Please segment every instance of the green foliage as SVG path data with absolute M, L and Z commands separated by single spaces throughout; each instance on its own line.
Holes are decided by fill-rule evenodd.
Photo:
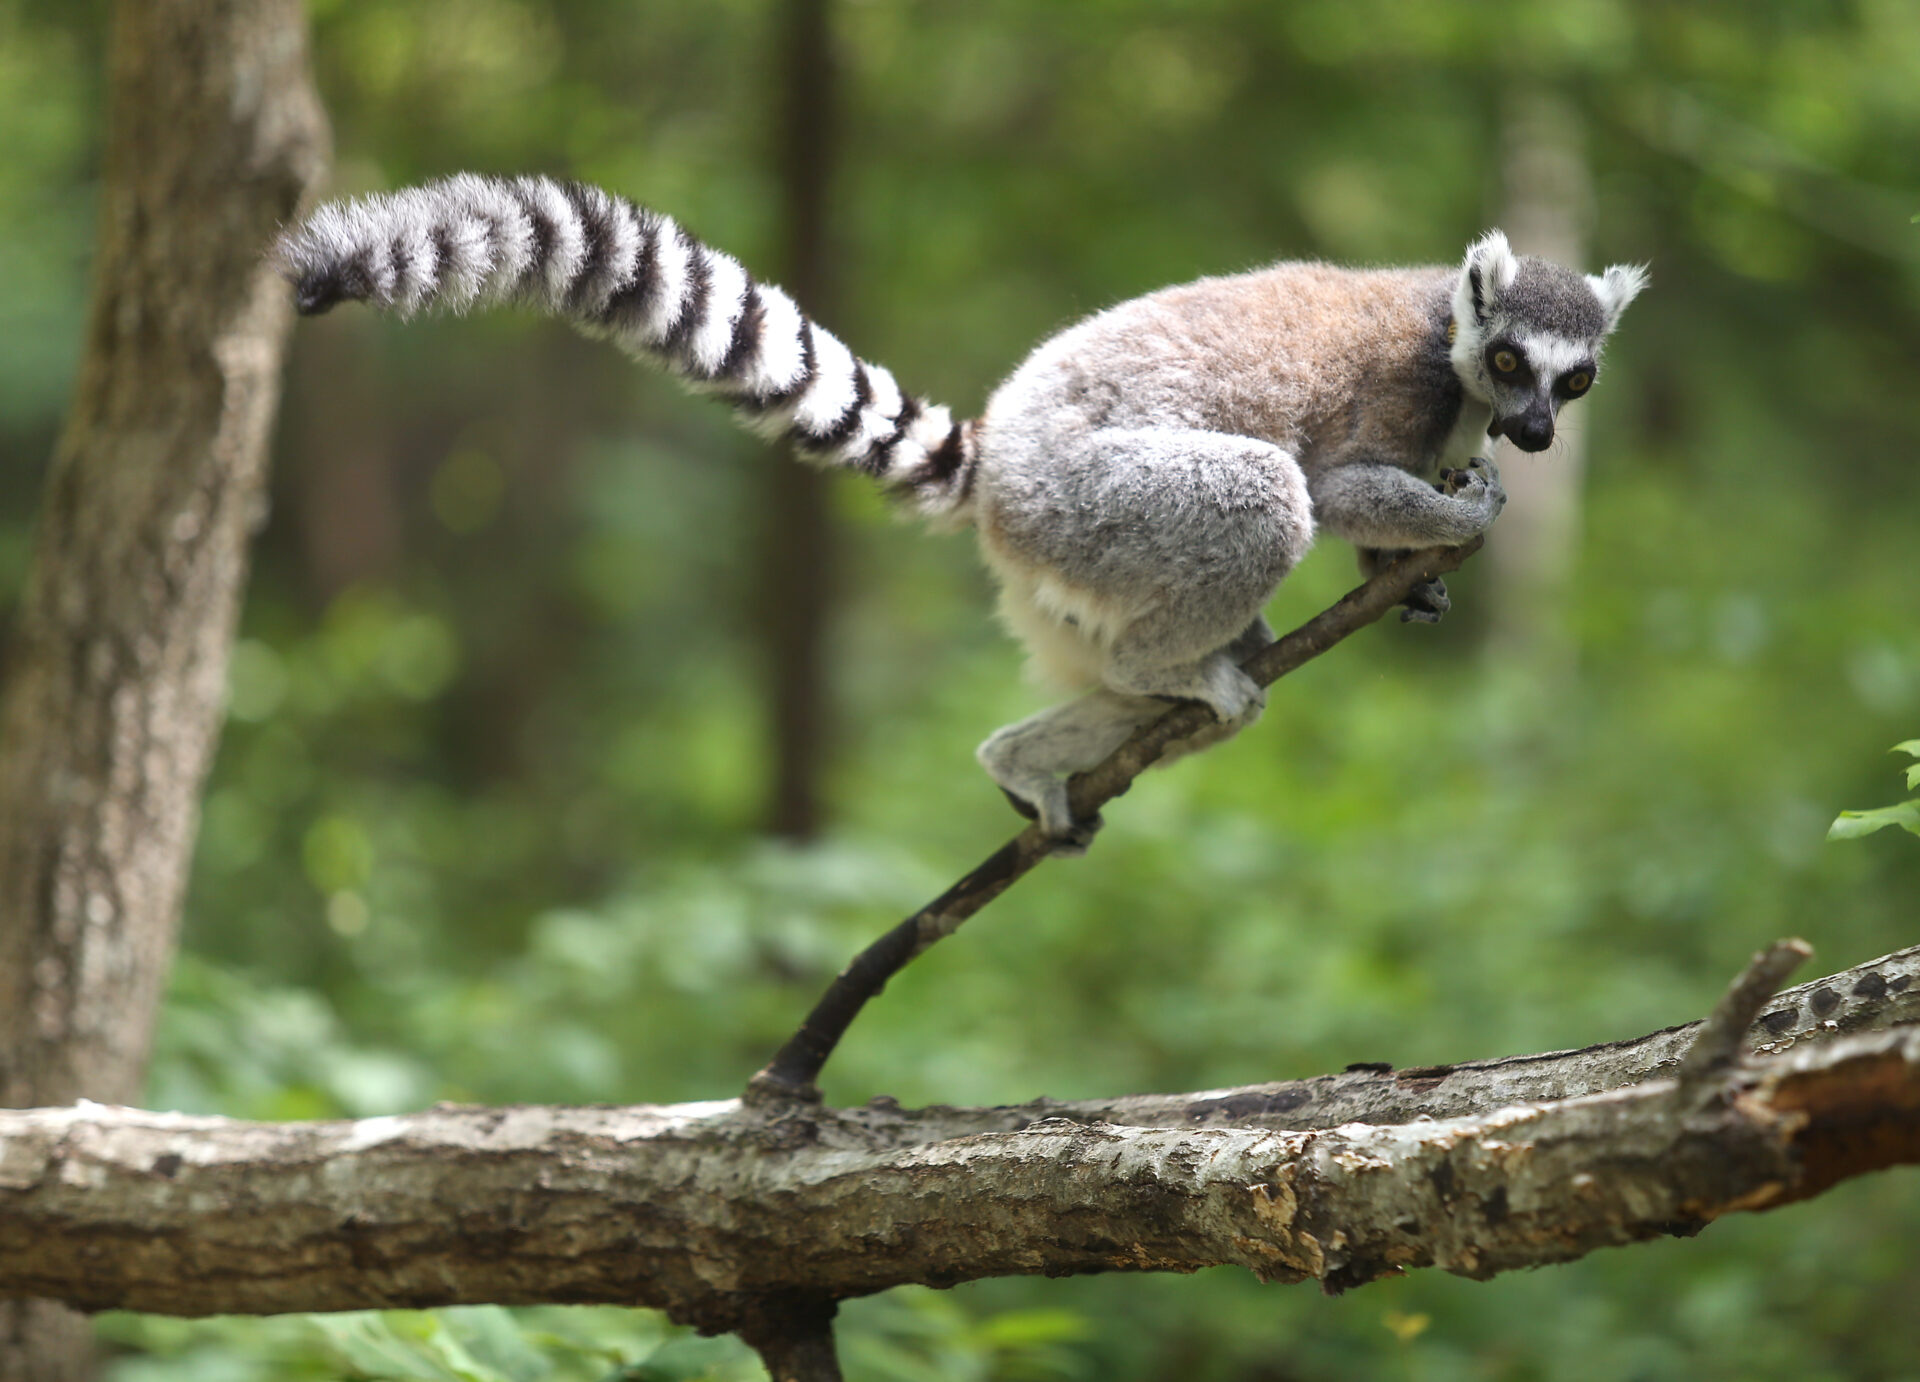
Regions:
M 723 1341 L 701 1340 L 647 1312 L 599 1308 L 509 1310 L 497 1307 L 469 1307 L 429 1312 L 352 1312 L 329 1315 L 189 1321 L 121 1314 L 102 1317 L 102 1339 L 134 1352 L 108 1368 L 113 1382 L 169 1382 L 188 1377 L 204 1382 L 524 1382 L 747 1382 L 765 1375 L 743 1347 Z
M 1875 809 L 1842 811 L 1829 829 L 1829 838 L 1837 840 L 1858 838 L 1875 832 L 1889 825 L 1897 825 L 1920 836 L 1920 797 L 1903 803 Z M 1895 746 L 1892 751 L 1920 759 L 1920 740 L 1909 740 Z M 1920 788 L 1920 761 L 1906 767 L 1906 784 L 1909 790 Z
M 834 1100 L 993 1101 L 1226 1085 L 1386 1059 L 1405 1066 L 1623 1037 L 1700 1014 L 1757 944 L 1803 933 L 1833 969 L 1911 942 L 1920 852 L 1819 846 L 1839 803 L 1873 794 L 1877 756 L 1920 712 L 1920 629 L 1915 626 L 1920 247 L 1906 221 L 1920 194 L 1920 18 L 1901 5 L 1396 4 L 1354 0 L 840 5 L 845 127 L 833 216 L 841 297 L 828 322 L 906 382 L 969 411 L 1030 342 L 1074 315 L 1161 283 L 1295 253 L 1368 261 L 1448 259 L 1495 215 L 1507 91 L 1540 81 L 1573 103 L 1597 186 L 1596 258 L 1653 261 L 1594 400 L 1568 416 L 1593 438 L 1562 665 L 1487 646 L 1488 557 L 1454 578 L 1455 613 L 1436 630 L 1381 625 L 1281 685 L 1255 731 L 1138 784 L 1084 863 L 1048 865 L 908 971 L 862 1017 L 827 1075 Z M 503 317 L 395 326 L 341 311 L 296 336 L 271 522 L 261 536 L 150 1102 L 270 1119 L 371 1114 L 460 1100 L 676 1100 L 735 1092 L 850 953 L 996 845 L 1016 824 L 969 755 L 987 730 L 1034 708 L 965 543 L 891 521 L 857 481 L 840 485 L 829 835 L 803 847 L 756 837 L 767 755 L 753 574 L 765 457 L 711 407 L 562 332 Z M 1920 1190 L 1909 1173 L 1851 1185 L 1810 1205 L 1487 1285 L 1422 1273 L 1333 1300 L 1239 1275 L 993 1282 L 850 1303 L 840 1326 L 852 1379 L 1723 1379 L 1905 1376 L 1920 1353 Z M 643 198 L 777 277 L 780 233 L 770 94 L 779 38 L 773 0 L 320 0 L 314 50 L 338 131 L 341 192 L 471 167 L 584 175 Z M 100 6 L 0 0 L 0 463 L 0 594 L 11 600 L 79 339 L 99 114 Z M 110 1317 L 118 1382 L 300 1377 L 752 1377 L 744 1351 L 624 1311 L 486 1311 L 196 1322 Z M 1297 624 L 1352 583 L 1351 557 L 1331 541 L 1281 590 L 1272 619 Z

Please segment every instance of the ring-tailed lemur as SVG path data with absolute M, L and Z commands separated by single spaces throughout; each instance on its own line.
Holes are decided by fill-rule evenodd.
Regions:
M 1497 230 L 1472 244 L 1460 266 L 1361 271 L 1302 261 L 1165 289 L 1096 314 L 1043 342 L 996 391 L 977 422 L 902 392 L 886 369 L 860 361 L 781 292 L 659 214 L 587 185 L 463 175 L 420 188 L 324 206 L 281 239 L 277 254 L 306 315 L 355 299 L 403 313 L 515 303 L 560 316 L 728 400 L 755 430 L 789 438 L 817 462 L 862 471 L 944 524 L 972 524 L 1002 590 L 1001 613 L 1042 673 L 1087 694 L 994 733 L 978 750 L 986 771 L 1065 851 L 1084 847 L 1095 823 L 1072 819 L 1063 778 L 1096 763 L 1171 700 L 1202 700 L 1219 721 L 1184 748 L 1225 739 L 1258 717 L 1265 694 L 1238 664 L 1271 638 L 1261 609 L 1321 527 L 1355 543 L 1369 572 L 1400 550 L 1464 542 L 1489 527 L 1505 501 L 1496 471 L 1482 458 L 1432 484 L 1443 457 L 1485 433 L 1537 452 L 1550 444 L 1559 407 L 1592 387 L 1602 344 L 1645 281 L 1644 269 L 1621 265 L 1589 277 L 1513 251 Z M 1435 621 L 1448 605 L 1438 580 L 1416 590 L 1403 617 Z

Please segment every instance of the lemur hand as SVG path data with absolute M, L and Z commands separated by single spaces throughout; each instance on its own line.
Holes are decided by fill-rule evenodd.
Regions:
M 1490 526 L 1506 503 L 1506 497 L 1497 469 L 1489 458 L 1475 457 L 1463 468 L 1443 470 L 1436 485 L 1437 489 L 1467 506 L 1472 511 L 1477 533 Z

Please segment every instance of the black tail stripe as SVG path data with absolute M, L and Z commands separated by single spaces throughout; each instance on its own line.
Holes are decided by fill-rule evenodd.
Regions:
M 853 377 L 855 391 L 853 400 L 834 423 L 824 432 L 811 440 L 822 448 L 832 448 L 840 446 L 850 439 L 858 429 L 862 413 L 872 396 L 871 382 L 864 364 L 855 359 Z
M 634 213 L 640 239 L 640 246 L 633 276 L 629 282 L 611 296 L 599 314 L 601 324 L 629 327 L 643 320 L 659 287 L 657 273 L 659 222 L 637 207 L 629 205 Z
M 860 469 L 875 477 L 885 476 L 891 469 L 897 449 L 906 438 L 909 429 L 922 413 L 924 405 L 917 396 L 903 395 L 901 407 L 892 421 L 893 429 L 889 435 L 874 446 L 858 464 Z
M 894 455 L 903 437 L 901 433 L 897 432 L 870 449 L 855 461 L 856 468 L 871 477 L 878 478 L 885 476 L 892 468 Z
M 530 200 L 517 198 L 518 203 L 525 214 L 531 227 L 533 251 L 529 266 L 517 288 L 522 287 L 529 279 L 537 283 L 542 280 L 546 266 L 552 262 L 552 253 L 558 230 L 557 224 L 549 214 Z
M 634 280 L 640 292 L 643 309 L 650 311 L 660 290 L 659 249 L 663 221 L 657 216 L 643 216 L 641 220 L 642 243 Z
M 434 247 L 436 260 L 432 273 L 432 282 L 427 285 L 429 291 L 437 293 L 446 286 L 449 276 L 448 271 L 453 255 L 453 244 L 450 229 L 442 224 L 435 224 L 430 231 L 430 238 Z
M 680 313 L 659 348 L 662 352 L 679 356 L 682 369 L 691 375 L 698 372 L 691 358 L 682 354 L 694 332 L 704 321 L 711 289 L 711 271 L 705 247 L 676 224 L 676 230 L 686 251 L 688 275 Z
M 727 353 L 714 372 L 714 379 L 736 381 L 755 355 L 764 327 L 765 310 L 759 295 L 758 286 L 749 274 L 741 312 L 735 323 L 731 340 Z
M 338 286 L 338 297 L 354 300 L 369 300 L 375 295 L 376 282 L 373 270 L 373 251 L 369 247 L 356 255 L 344 266 Z M 404 251 L 395 245 L 392 256 L 397 260 L 403 257 Z
M 577 182 L 569 182 L 562 187 L 581 224 L 585 243 L 581 270 L 570 287 L 569 305 L 577 309 L 584 305 L 585 295 L 605 276 L 613 234 L 606 218 L 606 210 L 594 193 L 594 189 Z
M 955 422 L 946 437 L 928 456 L 928 468 L 937 479 L 943 481 L 950 480 L 958 470 L 964 458 L 964 449 L 962 443 L 962 423 Z

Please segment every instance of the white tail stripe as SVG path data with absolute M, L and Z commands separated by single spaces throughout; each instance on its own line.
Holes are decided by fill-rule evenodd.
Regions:
M 743 267 L 729 255 L 708 248 L 707 252 L 708 282 L 704 318 L 697 326 L 690 341 L 689 354 L 698 374 L 711 376 L 725 360 L 731 348 L 734 328 L 744 310 L 749 279 Z
M 800 384 L 805 366 L 804 348 L 801 338 L 803 316 L 797 306 L 783 290 L 769 284 L 760 284 L 757 289 L 763 316 L 754 369 L 742 378 L 749 393 L 761 395 L 783 394 Z
M 855 432 L 837 449 L 840 457 L 850 463 L 855 463 L 883 442 L 893 437 L 896 429 L 891 417 L 870 404 L 861 409 Z
M 594 297 L 582 301 L 582 311 L 598 314 L 612 298 L 632 285 L 636 279 L 641 252 L 644 246 L 643 230 L 634 207 L 623 199 L 602 194 L 606 199 L 609 240 L 603 252 L 604 273 L 596 280 Z
M 657 345 L 665 339 L 677 322 L 684 306 L 690 274 L 689 245 L 679 226 L 670 217 L 662 216 L 654 231 L 654 284 L 650 292 L 646 320 L 644 326 L 647 344 Z
M 509 295 L 535 266 L 532 225 L 523 208 L 509 198 L 504 205 L 495 190 L 473 175 L 460 175 L 454 182 L 454 188 L 464 202 L 467 213 L 481 224 L 487 247 L 488 265 L 478 288 L 478 295 L 486 300 L 494 300 Z
M 469 212 L 452 218 L 444 227 L 440 241 L 444 246 L 446 257 L 441 272 L 445 287 L 443 291 L 458 308 L 470 305 L 482 292 L 493 267 L 493 250 L 487 222 Z M 421 207 L 422 220 L 430 219 L 431 207 Z
M 580 271 L 585 254 L 585 238 L 576 213 L 557 185 L 545 178 L 521 177 L 510 185 L 526 209 L 531 223 L 536 211 L 547 228 L 546 262 L 534 265 L 539 275 L 537 283 L 529 285 L 529 291 L 539 303 L 551 310 L 563 308 L 568 288 Z
M 815 359 L 813 380 L 798 401 L 794 414 L 795 425 L 804 433 L 816 437 L 831 431 L 854 402 L 857 395 L 854 374 L 855 360 L 848 348 L 834 336 L 816 324 L 812 332 Z
M 891 434 L 894 419 L 898 417 L 904 406 L 904 397 L 895 379 L 885 367 L 868 362 L 863 362 L 868 375 L 870 388 L 870 400 L 868 408 L 882 417 L 888 424 L 887 436 Z

